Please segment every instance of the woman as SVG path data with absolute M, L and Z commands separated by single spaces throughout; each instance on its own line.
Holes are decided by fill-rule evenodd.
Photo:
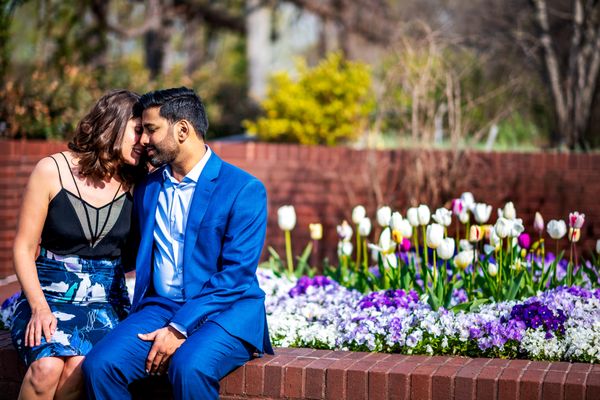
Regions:
M 16 273 L 23 291 L 16 308 L 11 331 L 13 341 L 20 355 L 29 367 L 21 386 L 20 399 L 61 399 L 81 397 L 83 387 L 80 366 L 83 358 L 94 344 L 127 315 L 129 304 L 122 261 L 130 228 L 132 204 L 132 185 L 145 174 L 145 162 L 140 162 L 144 152 L 139 140 L 142 129 L 138 95 L 123 89 L 105 94 L 80 122 L 67 152 L 57 153 L 38 162 L 31 175 L 25 192 L 14 245 L 14 258 Z M 36 260 L 40 237 L 41 246 Z

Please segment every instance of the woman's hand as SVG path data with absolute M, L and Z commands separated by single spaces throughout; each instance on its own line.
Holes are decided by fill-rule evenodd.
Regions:
M 42 333 L 46 339 L 46 342 L 50 342 L 51 338 L 55 331 L 57 324 L 57 318 L 54 316 L 49 308 L 44 308 L 37 310 L 32 310 L 32 314 L 25 333 L 25 345 L 30 347 L 39 346 L 41 343 Z

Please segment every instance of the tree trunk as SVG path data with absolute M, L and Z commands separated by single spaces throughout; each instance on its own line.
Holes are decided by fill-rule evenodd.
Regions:
M 247 9 L 246 26 L 246 52 L 248 64 L 249 92 L 249 97 L 255 101 L 260 102 L 266 95 L 271 53 L 270 39 L 271 25 L 271 11 L 267 6 L 263 5 L 261 0 L 247 0 L 246 5 Z

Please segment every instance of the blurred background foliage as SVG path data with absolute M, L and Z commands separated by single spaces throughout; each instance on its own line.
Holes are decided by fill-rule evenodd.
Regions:
M 121 87 L 142 93 L 153 89 L 186 85 L 196 90 L 205 101 L 211 123 L 209 137 L 218 138 L 249 132 L 256 140 L 333 145 L 343 143 L 364 147 L 433 146 L 446 148 L 516 149 L 565 148 L 587 150 L 600 147 L 600 106 L 597 81 L 600 49 L 593 44 L 600 40 L 600 5 L 596 2 L 549 0 L 506 0 L 502 2 L 446 0 L 235 0 L 212 1 L 160 0 L 136 1 L 111 0 L 0 0 L 0 138 L 62 139 L 68 137 L 83 114 L 105 90 Z M 549 48 L 539 38 L 546 33 L 551 40 Z

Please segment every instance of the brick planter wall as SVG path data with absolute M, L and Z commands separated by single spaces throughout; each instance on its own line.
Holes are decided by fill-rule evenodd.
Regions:
M 540 211 L 546 220 L 561 218 L 566 219 L 569 211 L 577 210 L 586 214 L 587 220 L 583 230 L 580 248 L 590 251 L 600 236 L 600 154 L 451 152 L 427 150 L 360 151 L 342 147 L 334 148 L 254 143 L 237 143 L 215 142 L 210 145 L 222 158 L 247 170 L 265 183 L 269 197 L 269 220 L 267 243 L 283 254 L 283 235 L 277 227 L 277 208 L 285 204 L 294 204 L 299 221 L 293 233 L 294 253 L 299 254 L 309 240 L 308 223 L 323 222 L 325 236 L 314 256 L 313 263 L 319 263 L 324 255 L 334 259 L 337 242 L 335 227 L 343 219 L 350 219 L 351 207 L 360 203 L 365 205 L 372 219 L 378 205 L 388 204 L 405 213 L 407 207 L 424 203 L 436 208 L 467 190 L 472 191 L 478 201 L 487 202 L 496 208 L 511 200 L 515 202 L 519 216 L 523 218 L 526 227 L 530 232 L 535 211 Z M 18 210 L 28 175 L 35 164 L 41 157 L 65 149 L 65 142 L 38 142 L 0 141 L 0 279 L 12 273 L 11 250 Z M 548 249 L 554 249 L 554 243 L 548 243 Z
M 484 400 L 591 400 L 600 398 L 600 365 L 558 362 L 545 362 L 457 357 L 388 355 L 390 354 L 280 348 L 276 350 L 277 355 L 254 360 L 234 371 L 221 381 L 221 399 L 300 399 L 355 400 L 434 400 Z M 0 332 L 0 398 L 8 400 L 16 399 L 25 369 L 12 346 L 7 332 Z M 168 388 L 162 383 L 145 382 L 135 388 L 134 399 L 170 399 Z

